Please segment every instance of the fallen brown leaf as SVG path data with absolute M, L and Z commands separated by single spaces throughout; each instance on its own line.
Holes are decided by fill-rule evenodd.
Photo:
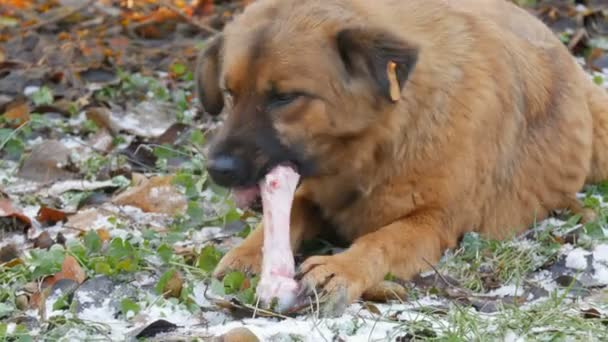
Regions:
M 185 196 L 177 190 L 177 188 L 172 184 L 173 176 L 156 176 L 149 179 L 142 179 L 138 174 L 133 174 L 133 179 L 136 183 L 136 185 L 115 197 L 112 202 L 121 205 L 129 205 L 137 207 L 146 212 L 162 213 L 172 215 L 185 212 L 187 206 L 187 202 Z
M 47 140 L 37 145 L 33 148 L 31 153 L 24 162 L 17 174 L 18 177 L 38 182 L 49 182 L 73 178 L 74 174 L 64 169 L 63 166 L 67 165 L 69 161 L 70 150 L 65 147 L 62 143 L 56 140 Z
M 110 240 L 111 238 L 111 236 L 108 230 L 104 228 L 100 228 L 96 230 L 96 232 L 102 242 L 106 242 Z
M 48 223 L 53 224 L 57 222 L 64 221 L 67 219 L 67 214 L 62 211 L 52 208 L 44 206 L 45 207 L 41 207 L 37 215 L 37 220 L 42 223 Z
M 79 264 L 77 260 L 71 255 L 67 255 L 64 259 L 62 266 L 61 271 L 55 275 L 56 280 L 63 279 L 69 279 L 77 282 L 80 284 L 82 284 L 86 278 L 86 274 Z
M 34 246 L 35 248 L 46 249 L 50 248 L 51 246 L 55 244 L 55 242 L 47 231 L 45 231 L 38 235 L 38 236 L 34 241 Z
M 172 277 L 167 282 L 163 290 L 164 296 L 167 298 L 177 298 L 180 296 L 184 281 L 179 271 L 174 271 Z
M 240 328 L 235 328 L 220 336 L 215 337 L 210 341 L 215 342 L 255 342 L 260 341 L 258 337 L 250 330 L 244 327 L 238 327 Z
M 13 124 L 13 127 L 17 127 L 21 125 L 30 120 L 30 110 L 29 106 L 27 102 L 19 102 L 17 103 L 9 104 L 3 116 Z
M 107 216 L 101 213 L 98 209 L 91 208 L 80 211 L 74 215 L 69 217 L 67 222 L 66 222 L 65 226 L 70 228 L 82 231 L 87 231 L 93 228 L 99 228 L 97 227 L 93 227 L 97 222 Z
M 601 313 L 596 309 L 594 308 L 589 308 L 591 309 L 583 310 L 581 312 L 583 317 L 587 319 L 598 319 L 602 317 Z
M 26 230 L 32 224 L 31 220 L 24 214 L 19 210 L 13 207 L 11 200 L 7 198 L 0 198 L 0 218 L 13 218 L 17 220 L 26 225 Z
M 14 244 L 8 244 L 0 249 L 0 263 L 7 263 L 18 258 L 19 254 L 19 250 L 17 248 Z

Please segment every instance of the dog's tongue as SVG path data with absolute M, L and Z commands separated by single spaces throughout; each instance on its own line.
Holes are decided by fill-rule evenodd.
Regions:
M 275 298 L 277 302 L 277 310 L 283 311 L 291 307 L 295 302 L 297 296 L 298 284 L 293 278 L 295 274 L 294 259 L 290 243 L 290 214 L 295 192 L 300 176 L 294 169 L 288 166 L 279 165 L 270 171 L 260 184 L 260 188 L 263 205 L 263 224 L 264 230 L 263 257 L 261 277 L 256 290 L 257 295 L 263 305 L 269 305 Z

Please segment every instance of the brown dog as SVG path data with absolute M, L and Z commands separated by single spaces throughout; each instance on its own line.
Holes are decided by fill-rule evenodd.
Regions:
M 464 232 L 476 231 L 489 238 L 510 238 L 557 209 L 582 210 L 575 196 L 585 183 L 608 179 L 608 94 L 590 81 L 568 51 L 545 25 L 518 7 L 502 0 L 261 0 L 250 5 L 201 55 L 199 76 L 200 100 L 208 113 L 227 112 L 226 120 L 211 148 L 209 171 L 214 181 L 226 187 L 250 189 L 276 164 L 290 162 L 303 177 L 293 202 L 291 240 L 294 250 L 303 241 L 329 230 L 353 244 L 344 252 L 334 256 L 312 256 L 301 265 L 302 283 L 350 303 L 390 273 L 407 280 L 439 259 L 445 249 L 455 247 Z M 217 268 L 216 276 L 230 269 L 259 272 L 263 231 L 257 228 L 242 244 L 228 253 Z

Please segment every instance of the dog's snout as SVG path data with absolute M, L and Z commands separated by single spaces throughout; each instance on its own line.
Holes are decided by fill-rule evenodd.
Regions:
M 247 172 L 244 160 L 234 155 L 222 154 L 217 156 L 216 156 L 208 161 L 207 169 L 213 181 L 219 185 L 226 187 L 232 187 L 240 185 L 247 177 Z

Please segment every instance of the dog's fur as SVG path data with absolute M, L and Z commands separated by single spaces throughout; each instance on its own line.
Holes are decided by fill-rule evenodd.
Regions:
M 578 213 L 582 208 L 575 196 L 585 183 L 608 179 L 608 94 L 587 77 L 565 47 L 543 23 L 513 4 L 500 0 L 261 0 L 250 5 L 202 52 L 198 77 L 201 102 L 208 113 L 217 114 L 225 110 L 228 116 L 211 149 L 239 153 L 249 159 L 253 181 L 262 177 L 269 164 L 288 160 L 297 164 L 304 177 L 293 202 L 291 239 L 293 248 L 328 229 L 352 244 L 345 252 L 331 256 L 313 256 L 304 262 L 300 271 L 304 283 L 351 302 L 390 273 L 406 280 L 437 262 L 445 249 L 455 247 L 464 232 L 476 231 L 489 238 L 502 239 L 520 233 L 555 210 L 569 209 Z M 255 229 L 248 238 L 223 258 L 216 272 L 217 276 L 232 268 L 256 273 L 260 268 L 263 229 Z M 271 94 L 295 92 L 304 95 L 286 99 Z

